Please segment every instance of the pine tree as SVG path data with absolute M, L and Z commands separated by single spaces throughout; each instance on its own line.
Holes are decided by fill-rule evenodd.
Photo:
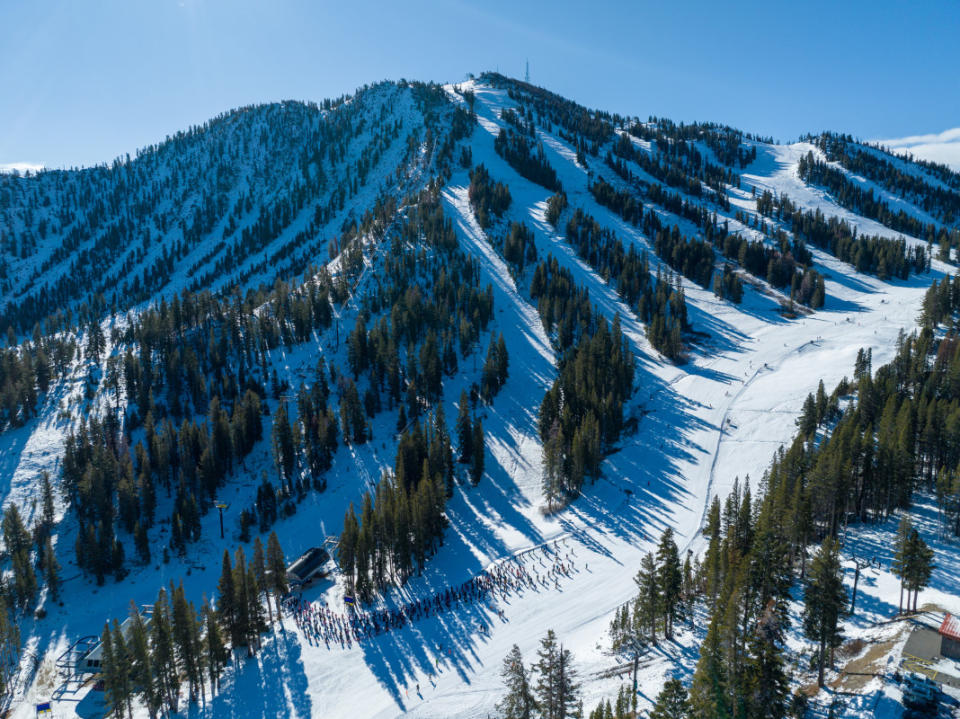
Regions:
M 252 564 L 258 587 L 264 594 L 267 600 L 266 604 L 268 609 L 269 621 L 272 625 L 273 620 L 272 615 L 272 610 L 269 599 L 269 587 L 267 581 L 266 560 L 263 546 L 259 536 L 254 539 L 254 552 Z
M 636 575 L 635 580 L 639 590 L 635 608 L 635 621 L 639 628 L 651 643 L 657 643 L 657 619 L 660 615 L 662 606 L 661 591 L 658 581 L 658 573 L 655 559 L 653 553 L 647 553 L 641 561 L 641 568 Z
M 358 379 L 360 373 L 367 368 L 368 352 L 368 334 L 364 320 L 363 313 L 359 313 L 357 317 L 354 329 L 350 334 L 348 340 L 348 363 L 355 379 Z
M 202 689 L 201 642 L 200 633 L 195 610 L 192 604 L 187 602 L 181 581 L 175 589 L 171 582 L 172 610 L 172 630 L 175 643 L 179 671 L 187 678 L 188 684 L 189 698 L 191 702 L 196 702 L 198 689 Z
M 471 480 L 474 485 L 478 484 L 483 475 L 484 470 L 485 448 L 484 434 L 481 421 L 478 417 L 473 425 L 471 445 L 472 449 L 472 459 L 470 469 Z
M 359 539 L 359 524 L 351 501 L 345 514 L 343 529 L 337 546 L 338 562 L 342 573 L 344 574 L 347 592 L 351 593 L 354 589 L 355 583 L 355 572 L 357 565 L 357 546 Z
M 215 612 L 205 599 L 203 607 L 203 612 L 205 628 L 204 642 L 205 654 L 205 664 L 211 686 L 211 692 L 216 691 L 219 687 L 220 676 L 227 662 L 229 655 L 224 642 L 219 622 Z
M 282 399 L 274 416 L 272 436 L 273 442 L 274 459 L 280 476 L 285 486 L 289 488 L 293 477 L 296 455 L 293 433 L 287 411 L 286 401 Z
M 454 488 L 454 472 L 453 457 L 450 438 L 446 422 L 443 403 L 438 403 L 433 414 L 433 434 L 428 452 L 430 464 L 434 471 L 439 470 L 443 476 L 447 499 L 452 497 Z
M 214 496 L 219 479 L 227 474 L 232 468 L 234 449 L 227 413 L 221 409 L 219 398 L 215 396 L 211 401 L 208 413 L 211 430 L 210 447 L 218 481 L 208 486 L 211 498 Z
M 364 444 L 367 439 L 366 431 L 367 427 L 365 414 L 356 385 L 351 379 L 347 378 L 345 382 L 346 386 L 343 392 L 340 404 L 340 410 L 343 440 L 356 444 Z M 417 411 L 417 397 L 414 393 L 411 411 Z
M 14 617 L 8 613 L 8 603 L 5 599 L 2 585 L 0 587 L 0 695 L 7 691 L 13 677 L 19 666 L 20 642 L 20 632 Z
M 36 576 L 28 549 L 22 549 L 12 553 L 13 586 L 16 603 L 20 608 L 27 608 L 33 601 L 37 591 L 37 583 Z
M 706 527 L 704 533 L 709 539 L 708 547 L 704 558 L 703 569 L 705 576 L 705 589 L 707 595 L 714 604 L 722 585 L 722 562 L 720 504 L 719 499 L 716 495 L 712 500 L 708 514 Z
M 365 493 L 364 501 L 359 524 L 359 530 L 356 548 L 356 588 L 358 593 L 363 596 L 367 596 L 371 589 L 371 580 L 370 571 L 373 566 L 372 556 L 375 549 L 375 536 L 373 503 L 370 493 Z M 372 581 L 376 582 L 377 578 L 375 576 Z
M 266 630 L 267 626 L 263 613 L 263 607 L 260 600 L 261 591 L 254 566 L 251 562 L 247 566 L 246 593 L 249 621 L 249 645 L 259 651 L 261 645 L 260 634 Z
M 48 533 L 52 527 L 55 519 L 55 512 L 54 495 L 49 472 L 45 470 L 41 472 L 41 484 L 42 522 L 45 529 L 45 533 Z
M 480 390 L 480 395 L 483 402 L 488 403 L 492 401 L 499 388 L 498 379 L 498 370 L 497 347 L 492 335 L 490 341 L 481 373 Z
M 502 332 L 498 335 L 496 357 L 497 379 L 498 388 L 503 386 L 508 378 L 509 374 L 509 358 L 503 334 Z
M 547 634 L 541 641 L 541 647 L 538 651 L 538 661 L 534 668 L 538 678 L 535 686 L 536 698 L 543 719 L 565 719 L 572 716 L 578 701 L 579 687 L 576 681 L 577 674 L 572 664 L 572 656 L 569 650 L 557 645 L 555 633 L 549 629 Z
M 180 675 L 176 662 L 169 606 L 166 591 L 161 587 L 151 617 L 150 630 L 153 666 L 157 679 L 157 685 L 162 701 L 168 712 L 178 712 L 180 681 Z
M 839 622 L 845 615 L 848 600 L 842 579 L 842 571 L 837 541 L 827 536 L 811 563 L 809 579 L 804 596 L 803 625 L 805 635 L 818 644 L 818 686 L 824 687 L 824 671 L 828 661 L 832 664 L 833 650 L 842 643 L 843 637 L 842 627 Z
M 254 632 L 250 598 L 251 587 L 249 582 L 250 576 L 243 547 L 239 547 L 235 552 L 233 568 L 234 598 L 234 605 L 236 609 L 236 638 L 231 641 L 233 646 L 247 646 L 247 657 L 252 657 L 254 652 L 254 642 L 250 640 Z
M 721 639 L 722 630 L 721 621 L 722 612 L 715 608 L 703 643 L 700 649 L 700 655 L 691 684 L 689 698 L 691 719 L 728 719 L 731 715 L 728 696 L 728 679 L 724 661 Z
M 903 613 L 903 597 L 909 571 L 910 557 L 910 539 L 913 529 L 909 516 L 904 514 L 900 520 L 894 545 L 894 553 L 891 565 L 892 573 L 900 579 L 900 598 L 898 608 L 898 614 Z M 908 610 L 909 608 L 909 596 L 908 598 Z
M 87 343 L 85 349 L 86 355 L 94 360 L 94 364 L 99 364 L 101 353 L 106 349 L 106 341 L 100 322 L 95 320 L 89 324 L 87 335 Z
M 535 685 L 536 703 L 540 710 L 542 719 L 558 719 L 560 715 L 559 705 L 555 685 L 559 651 L 554 631 L 550 629 L 541 641 L 540 649 L 538 651 L 538 660 L 533 669 L 537 676 L 537 680 Z
M 123 667 L 114 655 L 113 648 L 113 635 L 109 623 L 105 623 L 101 636 L 101 674 L 108 713 L 118 717 L 122 717 L 125 704 L 122 687 L 122 677 Z
M 802 436 L 809 437 L 815 433 L 818 424 L 817 417 L 817 406 L 813 394 L 808 394 L 803 405 L 800 416 L 796 422 Z
M 692 550 L 688 550 L 683 564 L 682 601 L 684 606 L 683 611 L 684 615 L 692 620 L 693 616 L 693 612 L 694 602 L 698 594 L 698 576 L 701 570 L 698 558 L 694 560 Z
M 760 719 L 783 719 L 787 712 L 789 692 L 789 680 L 785 670 L 783 656 L 783 621 L 774 607 L 772 599 L 758 621 L 749 641 L 747 666 L 745 671 L 746 687 L 746 704 L 748 708 L 748 716 Z
M 633 663 L 633 670 L 632 674 L 633 686 L 636 687 L 640 656 L 647 646 L 648 638 L 646 630 L 639 621 L 636 609 L 638 602 L 635 598 L 633 604 L 634 610 L 631 614 L 631 603 L 623 604 L 620 609 L 615 611 L 609 630 L 611 638 L 611 648 L 614 653 L 625 656 L 631 659 Z
M 126 709 L 127 716 L 132 718 L 133 712 L 132 702 L 133 694 L 133 688 L 130 671 L 132 656 L 118 621 L 114 618 L 111 632 L 112 640 L 113 658 L 117 667 L 115 674 L 116 683 L 115 688 L 117 698 L 122 702 L 122 707 Z M 117 714 L 122 717 L 122 710 Z
M 462 463 L 469 463 L 472 458 L 472 447 L 473 429 L 469 412 L 469 403 L 468 396 L 465 390 L 462 389 L 458 405 L 458 413 L 455 425 L 455 431 L 457 436 L 459 452 L 459 461 Z
M 10 503 L 5 510 L 2 523 L 2 527 L 4 542 L 7 552 L 11 559 L 13 574 L 13 592 L 17 605 L 22 608 L 27 607 L 34 599 L 37 589 L 36 575 L 33 566 L 30 555 L 32 539 L 22 519 L 16 503 Z
M 758 616 L 770 606 L 782 617 L 786 618 L 792 577 L 788 551 L 785 543 L 780 537 L 778 528 L 772 525 L 777 521 L 771 519 L 772 511 L 766 508 L 761 513 L 750 550 L 746 575 L 746 585 L 743 592 L 745 602 L 744 613 L 752 618 Z M 768 503 L 766 507 L 773 506 Z
M 143 564 L 149 564 L 151 557 L 149 539 L 145 528 L 137 521 L 134 528 L 134 541 L 138 556 Z
M 425 397 L 431 404 L 436 402 L 442 394 L 442 365 L 438 349 L 437 339 L 435 331 L 429 330 L 420 351 L 420 364 L 422 384 Z
M 650 719 L 687 719 L 690 708 L 687 696 L 687 692 L 680 680 L 676 678 L 672 678 L 667 681 L 657 697 L 656 703 L 649 715 Z
M 286 572 L 286 561 L 276 533 L 272 531 L 268 538 L 267 555 L 267 563 L 269 575 L 269 588 L 273 592 L 278 620 L 281 616 L 281 598 L 286 595 L 289 590 Z
M 45 541 L 43 557 L 43 565 L 46 584 L 51 597 L 54 601 L 58 601 L 60 597 L 61 582 L 60 577 L 60 566 L 57 560 L 53 547 L 51 538 L 48 536 Z
M 561 497 L 563 482 L 563 444 L 559 420 L 554 420 L 543 446 L 543 469 L 542 488 L 548 512 L 552 510 Z
M 605 718 L 614 719 L 627 719 L 632 711 L 636 715 L 637 697 L 636 689 L 628 690 L 625 685 L 621 685 L 614 708 L 612 710 L 608 699 L 607 704 Z M 633 685 L 636 686 L 636 680 Z
M 657 567 L 657 582 L 660 598 L 661 609 L 664 619 L 665 637 L 672 640 L 674 621 L 682 611 L 683 576 L 677 546 L 673 538 L 673 529 L 668 527 L 662 535 L 656 555 Z
M 147 708 L 151 719 L 155 719 L 161 704 L 161 700 L 157 685 L 149 643 L 148 631 L 142 617 L 135 604 L 131 601 L 130 611 L 131 627 L 130 637 L 131 669 L 131 678 L 137 694 L 141 701 Z
M 811 308 L 818 309 L 824 305 L 825 301 L 825 284 L 824 277 L 818 274 L 816 287 L 812 296 L 810 303 Z
M 505 659 L 501 673 L 507 692 L 503 699 L 497 706 L 497 710 L 501 715 L 503 719 L 534 719 L 534 713 L 537 707 L 530 685 L 519 647 L 515 643 Z
M 828 400 L 822 378 L 819 382 L 815 400 L 817 425 L 820 425 L 824 420 L 827 414 Z
M 557 657 L 556 689 L 557 705 L 559 710 L 558 719 L 564 719 L 568 717 L 582 719 L 582 708 L 580 704 L 579 693 L 580 687 L 577 681 L 578 674 L 573 664 L 572 653 L 561 645 Z
M 217 612 L 219 620 L 226 629 L 231 644 L 236 647 L 239 643 L 239 635 L 238 620 L 239 612 L 236 602 L 236 589 L 234 579 L 234 574 L 228 551 L 224 550 L 221 575 L 218 584 Z
M 934 552 L 923 540 L 916 529 L 913 529 L 908 540 L 908 565 L 906 573 L 907 589 L 913 591 L 913 597 L 912 612 L 917 612 L 917 600 L 919 591 L 928 585 L 930 577 L 935 566 L 934 561 Z
M 745 716 L 747 709 L 745 686 L 746 676 L 746 659 L 745 643 L 750 619 L 746 610 L 748 604 L 746 597 L 745 564 L 738 555 L 736 549 L 732 549 L 731 564 L 726 576 L 722 593 L 723 600 L 715 611 L 720 611 L 720 636 L 722 655 L 727 681 L 728 700 L 731 714 L 735 717 Z
M 597 707 L 589 713 L 589 719 L 614 719 L 614 715 L 610 703 L 609 698 L 606 701 L 602 700 L 598 703 Z

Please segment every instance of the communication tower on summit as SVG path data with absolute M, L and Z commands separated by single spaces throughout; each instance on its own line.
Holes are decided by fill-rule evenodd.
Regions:
M 529 65 L 529 61 L 527 58 L 525 65 L 525 82 L 529 84 L 530 80 Z

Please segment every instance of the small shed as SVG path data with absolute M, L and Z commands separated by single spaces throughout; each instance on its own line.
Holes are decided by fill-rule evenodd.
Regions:
M 305 552 L 287 568 L 287 579 L 290 584 L 302 586 L 308 584 L 316 579 L 326 576 L 329 572 L 327 566 L 330 556 L 328 551 L 320 547 L 312 547 Z
M 939 633 L 941 637 L 941 655 L 955 659 L 960 659 L 960 617 L 947 613 L 939 629 Z

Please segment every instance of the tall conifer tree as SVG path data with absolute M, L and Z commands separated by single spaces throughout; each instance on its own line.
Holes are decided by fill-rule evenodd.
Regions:
M 804 597 L 803 626 L 806 636 L 817 644 L 818 686 L 824 686 L 824 674 L 827 664 L 832 662 L 833 650 L 842 643 L 843 635 L 840 621 L 845 615 L 848 598 L 842 580 L 842 572 L 836 540 L 826 537 L 811 564 L 809 578 Z

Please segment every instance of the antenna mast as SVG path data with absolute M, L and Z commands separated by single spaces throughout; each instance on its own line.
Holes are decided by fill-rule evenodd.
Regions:
M 525 68 L 525 82 L 529 84 L 530 82 L 529 64 L 529 60 L 527 58 Z

